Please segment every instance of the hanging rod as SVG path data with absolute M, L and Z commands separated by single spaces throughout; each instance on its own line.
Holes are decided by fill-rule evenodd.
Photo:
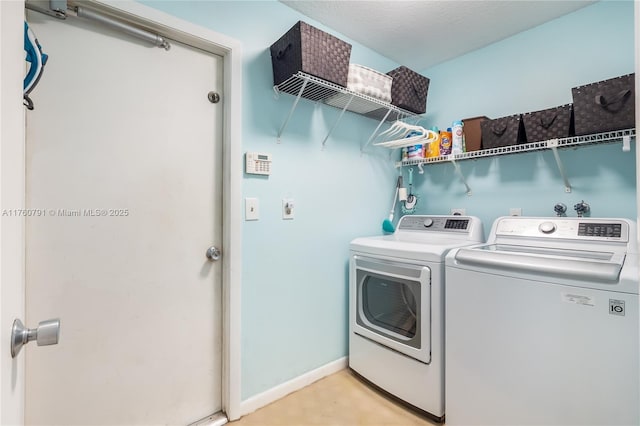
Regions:
M 31 10 L 49 15 L 61 19 L 66 19 L 69 14 L 67 11 L 71 11 L 71 15 L 95 21 L 150 43 L 155 46 L 163 48 L 168 51 L 171 46 L 167 40 L 159 35 L 135 26 L 129 23 L 104 14 L 92 9 L 88 9 L 82 6 L 68 6 L 66 0 L 50 0 L 46 6 L 47 2 L 39 2 L 29 1 L 25 2 L 25 7 Z
M 44 14 L 55 17 L 59 19 L 66 19 L 67 15 L 67 4 L 66 0 L 58 0 L 42 1 L 26 0 L 25 3 L 25 8 Z
M 146 41 L 158 47 L 161 47 L 168 51 L 171 46 L 164 38 L 158 35 L 134 26 L 130 24 L 92 10 L 84 8 L 85 7 L 76 6 L 75 11 L 78 17 L 89 19 L 109 26 L 126 33 L 132 36 Z

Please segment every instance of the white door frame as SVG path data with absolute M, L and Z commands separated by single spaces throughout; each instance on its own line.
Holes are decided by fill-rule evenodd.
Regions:
M 134 21 L 171 39 L 200 48 L 223 57 L 224 77 L 221 93 L 223 104 L 223 252 L 222 301 L 223 305 L 222 392 L 222 407 L 230 420 L 240 418 L 241 378 L 240 316 L 241 298 L 241 189 L 242 179 L 241 130 L 242 68 L 241 45 L 239 41 L 132 1 L 99 0 L 93 3 L 97 8 L 129 21 Z M 0 129 L 0 209 L 25 209 L 25 109 L 22 103 L 22 83 L 25 68 L 23 46 L 24 0 L 14 1 L 0 1 Z M 10 358 L 10 329 L 14 318 L 25 318 L 25 245 L 24 218 L 0 217 L 0 424 L 24 424 L 24 357 Z

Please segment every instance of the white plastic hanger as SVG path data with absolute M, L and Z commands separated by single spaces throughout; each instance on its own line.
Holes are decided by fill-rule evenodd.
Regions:
M 398 148 L 420 144 L 432 143 L 437 137 L 436 133 L 419 126 L 413 126 L 404 124 L 409 129 L 402 134 L 405 135 L 412 131 L 418 132 L 418 135 L 407 137 L 402 137 L 397 139 L 376 143 L 373 145 L 390 148 Z

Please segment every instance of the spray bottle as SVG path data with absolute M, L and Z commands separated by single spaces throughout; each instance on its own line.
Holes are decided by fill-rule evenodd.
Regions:
M 452 139 L 451 154 L 461 154 L 464 152 L 463 137 L 463 125 L 462 121 L 458 120 L 452 123 Z

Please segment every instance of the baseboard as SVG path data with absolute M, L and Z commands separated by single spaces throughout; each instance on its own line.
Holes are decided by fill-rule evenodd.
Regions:
M 344 357 L 304 374 L 261 393 L 241 402 L 240 405 L 240 415 L 243 416 L 269 404 L 291 393 L 301 389 L 327 376 L 346 368 L 348 365 L 348 357 Z

